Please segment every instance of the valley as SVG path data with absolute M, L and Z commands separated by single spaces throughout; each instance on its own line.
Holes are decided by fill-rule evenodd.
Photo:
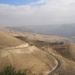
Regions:
M 3 27 L 1 27 L 0 32 L 0 70 L 4 68 L 6 66 L 10 66 L 11 64 L 14 68 L 15 66 L 16 71 L 21 70 L 27 69 L 29 70 L 36 75 L 75 75 L 75 44 L 71 42 L 70 41 L 68 38 L 65 38 L 57 36 L 50 36 L 38 34 L 33 34 L 25 32 L 16 31 L 12 30 L 12 32 L 10 29 L 6 28 L 5 27 L 3 31 Z M 58 39 L 59 41 L 56 40 Z

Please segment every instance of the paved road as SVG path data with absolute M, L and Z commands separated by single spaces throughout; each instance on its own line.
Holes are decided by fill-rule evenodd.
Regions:
M 48 52 L 47 53 L 49 54 L 55 58 L 58 62 L 58 64 L 56 68 L 51 72 L 47 75 L 53 75 L 53 73 L 54 73 L 59 69 L 60 69 L 62 63 L 61 62 L 59 58 L 52 54 Z M 44 46 L 44 47 L 41 48 L 46 52 L 45 50 L 43 49 L 48 48 L 48 46 Z
M 58 64 L 56 68 L 50 73 L 47 75 L 53 75 L 53 73 L 55 73 L 59 68 L 60 70 L 61 65 L 61 61 L 55 56 L 53 54 L 49 53 L 51 55 L 58 61 Z

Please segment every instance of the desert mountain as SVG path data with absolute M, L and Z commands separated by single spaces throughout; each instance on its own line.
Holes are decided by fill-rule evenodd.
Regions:
M 58 63 L 56 59 L 46 52 L 39 49 L 33 45 L 32 44 L 28 44 L 25 42 L 23 42 L 23 41 L 13 37 L 13 36 L 10 35 L 6 33 L 2 32 L 0 32 L 0 47 L 1 45 L 0 50 L 0 69 L 4 68 L 6 66 L 11 65 L 17 69 L 15 70 L 21 70 L 28 69 L 37 74 L 45 74 L 45 75 L 50 73 L 50 72 L 56 68 Z

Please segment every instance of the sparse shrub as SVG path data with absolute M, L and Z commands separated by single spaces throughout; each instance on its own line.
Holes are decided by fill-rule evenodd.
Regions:
M 1 72 L 0 70 L 0 75 L 36 75 L 34 74 L 29 70 L 27 69 L 23 70 L 25 71 L 18 70 L 20 71 L 16 71 L 15 68 L 12 67 L 12 66 L 9 66 L 5 67 Z

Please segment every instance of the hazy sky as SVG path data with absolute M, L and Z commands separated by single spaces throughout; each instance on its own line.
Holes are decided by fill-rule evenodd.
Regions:
M 59 24 L 74 23 L 75 23 L 75 0 L 0 0 L 0 25 L 5 26 L 19 26 L 23 25 L 21 26 L 26 25 L 46 25 L 57 24 L 55 25 Z

